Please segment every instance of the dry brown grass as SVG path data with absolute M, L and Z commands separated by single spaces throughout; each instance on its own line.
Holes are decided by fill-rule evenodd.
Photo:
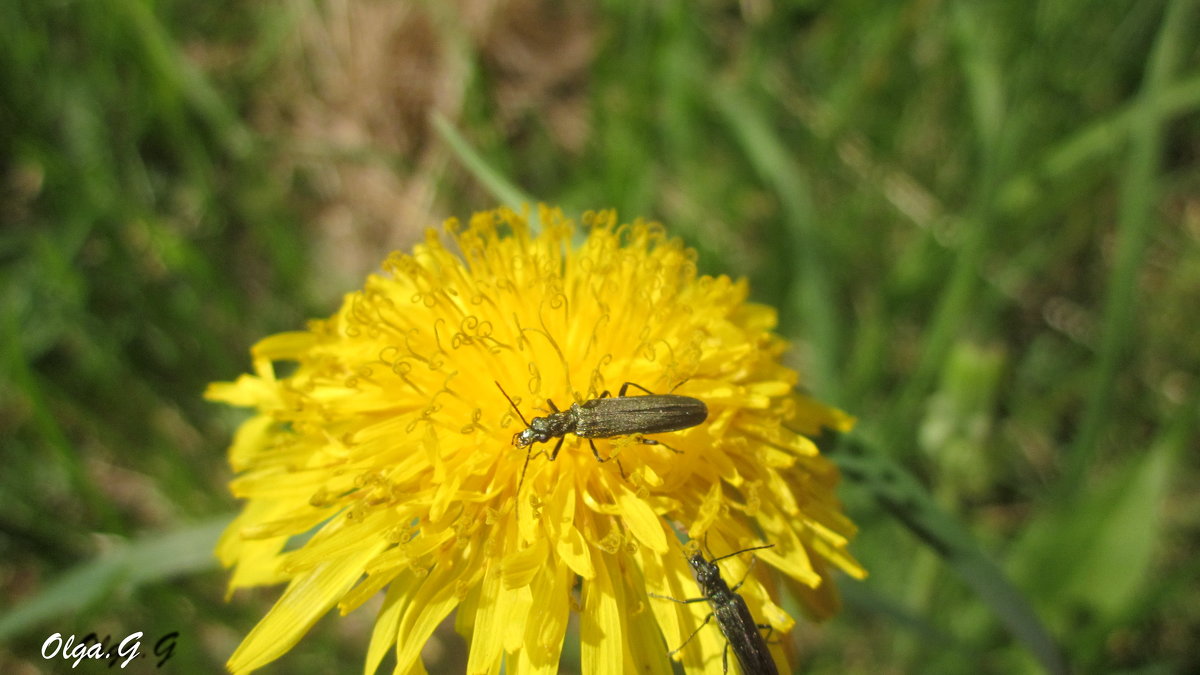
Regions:
M 505 143 L 519 143 L 540 127 L 563 154 L 579 154 L 588 140 L 587 78 L 596 43 L 592 18 L 577 5 L 535 0 L 463 0 L 446 4 L 399 3 L 389 0 L 331 0 L 319 6 L 298 4 L 295 33 L 278 62 L 274 85 L 259 96 L 255 118 L 260 129 L 281 140 L 281 178 L 299 185 L 310 212 L 319 265 L 331 287 L 344 286 L 377 266 L 386 251 L 404 246 L 429 225 L 465 210 L 450 199 L 464 195 L 486 204 L 488 198 L 456 170 L 445 146 L 435 137 L 428 119 L 435 111 L 452 121 L 461 121 L 468 94 L 483 98 L 482 105 L 492 116 L 491 130 Z

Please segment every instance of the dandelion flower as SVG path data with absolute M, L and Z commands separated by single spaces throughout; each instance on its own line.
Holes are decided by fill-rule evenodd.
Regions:
M 288 582 L 279 600 L 236 650 L 227 666 L 236 673 L 256 669 L 286 653 L 320 617 L 336 605 L 344 615 L 381 591 L 384 597 L 365 661 L 368 674 L 394 649 L 397 673 L 424 672 L 419 653 L 438 625 L 453 612 L 457 630 L 469 640 L 469 673 L 556 673 L 572 607 L 578 612 L 583 673 L 670 672 L 668 652 L 682 645 L 708 613 L 704 603 L 684 605 L 650 597 L 650 592 L 680 599 L 698 596 L 678 533 L 706 542 L 717 555 L 769 542 L 741 591 L 757 619 L 785 632 L 794 621 L 772 601 L 764 580 L 787 579 L 813 616 L 835 612 L 834 568 L 860 578 L 865 572 L 846 550 L 854 530 L 833 493 L 839 475 L 805 434 L 850 427 L 850 417 L 797 393 L 798 374 L 779 363 L 786 344 L 776 333 L 774 310 L 747 302 L 746 282 L 697 274 L 694 253 L 654 224 L 617 225 L 614 212 L 586 213 L 581 243 L 575 244 L 576 227 L 559 211 L 542 207 L 536 236 L 520 214 L 504 209 L 474 215 L 466 227 L 452 219 L 408 254 L 395 253 L 330 319 L 311 322 L 307 330 L 270 336 L 252 348 L 254 374 L 209 386 L 207 398 L 254 409 L 231 443 L 232 492 L 247 503 L 218 543 L 218 557 L 233 570 L 229 589 Z M 709 411 L 705 423 L 653 437 L 668 445 L 649 445 L 630 435 L 596 441 L 599 455 L 619 462 L 597 462 L 587 440 L 568 433 L 556 461 L 548 461 L 549 444 L 515 448 L 512 436 L 526 427 L 494 383 L 501 385 L 527 419 L 601 395 L 626 383 L 703 400 Z M 715 629 L 699 631 L 679 656 L 688 671 L 698 672 L 720 661 L 724 640 Z M 722 563 L 729 578 L 744 574 L 748 563 L 740 555 Z

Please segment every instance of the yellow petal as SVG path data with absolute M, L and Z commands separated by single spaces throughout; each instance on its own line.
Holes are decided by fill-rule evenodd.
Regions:
M 558 542 L 556 550 L 560 559 L 564 561 L 576 574 L 585 579 L 591 579 L 595 574 L 591 549 L 577 528 L 573 525 L 568 524 L 563 529 Z
M 488 561 L 484 573 L 476 610 L 466 672 L 470 675 L 482 675 L 493 672 L 498 672 L 503 645 L 504 630 L 511 617 L 512 604 L 501 600 L 502 585 L 499 561 Z
M 518 661 L 524 672 L 551 674 L 559 672 L 559 661 L 569 618 L 569 599 L 574 576 L 567 570 L 559 566 L 549 566 L 544 568 L 531 585 L 531 604 L 538 610 L 532 613 L 525 626 L 524 647 L 520 652 Z
M 666 553 L 668 549 L 664 525 L 649 505 L 626 487 L 620 486 L 617 492 L 617 501 L 621 511 L 622 518 L 628 528 L 640 542 L 660 554 Z
M 471 561 L 458 560 L 440 564 L 423 580 L 405 609 L 398 630 L 396 671 L 404 672 L 418 662 L 421 650 L 439 624 L 462 601 L 460 594 L 466 570 L 474 569 Z
M 227 663 L 228 669 L 235 673 L 248 672 L 264 665 L 290 649 L 308 630 L 361 576 L 366 560 L 382 549 L 382 542 L 376 542 L 340 559 L 325 562 L 304 575 L 293 580 L 277 603 L 246 637 Z
M 252 347 L 252 353 L 255 357 L 273 361 L 284 360 L 296 360 L 317 343 L 317 338 L 313 333 L 306 331 L 295 331 L 276 334 L 261 340 Z
M 596 575 L 583 583 L 583 611 L 580 619 L 581 669 L 583 675 L 616 675 L 623 672 L 624 658 L 624 636 L 621 629 L 621 608 L 617 602 L 607 566 L 606 555 L 597 555 L 594 561 Z
M 365 663 L 364 674 L 369 675 L 375 673 L 387 652 L 396 642 L 399 623 L 401 614 L 416 586 L 416 575 L 410 572 L 394 579 L 388 589 L 374 626 Z

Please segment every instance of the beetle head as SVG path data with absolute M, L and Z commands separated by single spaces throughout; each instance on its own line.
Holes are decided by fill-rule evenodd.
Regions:
M 690 556 L 688 560 L 694 572 L 698 585 L 706 592 L 709 587 L 720 577 L 720 571 L 716 564 L 705 559 L 700 552 L 695 552 Z
M 513 438 L 513 444 L 517 447 L 526 447 L 535 443 L 548 441 L 554 434 L 548 427 L 547 419 L 543 417 L 535 417 L 527 426 L 527 428 L 515 434 Z

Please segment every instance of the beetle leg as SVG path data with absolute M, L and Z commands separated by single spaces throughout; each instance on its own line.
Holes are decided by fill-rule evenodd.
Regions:
M 619 397 L 625 397 L 628 387 L 632 385 L 632 386 L 636 387 L 644 392 L 649 395 L 655 395 L 655 394 L 642 386 L 632 382 L 626 381 L 622 386 L 618 394 Z
M 550 407 L 554 413 L 559 413 L 560 411 L 551 399 L 547 399 L 547 403 Z
M 703 622 L 700 625 L 679 647 L 669 652 L 668 657 L 672 656 L 686 647 L 690 642 L 709 622 L 714 617 L 714 613 L 710 612 Z
M 657 594 L 652 592 L 647 595 L 654 598 L 669 600 L 681 604 L 690 604 L 700 602 L 707 602 L 711 600 L 708 596 L 683 600 L 682 600 L 668 596 Z
M 554 461 L 559 453 L 565 439 L 565 435 L 559 437 L 554 449 L 549 456 L 548 461 Z
M 588 441 L 594 456 L 599 463 L 604 463 L 611 460 L 616 460 L 617 465 L 622 478 L 625 479 L 626 475 L 620 462 L 616 457 L 610 456 L 607 458 L 601 458 L 592 438 L 588 438 Z
M 588 438 L 588 441 L 594 456 L 599 463 L 603 463 L 608 461 L 612 459 L 612 457 L 602 459 L 599 454 L 597 448 L 594 443 L 594 439 Z
M 688 381 L 691 378 L 689 377 L 682 380 L 671 389 L 668 393 L 669 394 L 673 392 Z
M 676 454 L 684 454 L 683 451 L 680 451 L 660 441 L 646 438 L 638 435 L 636 438 L 638 442 L 647 445 L 657 445 L 665 448 Z

